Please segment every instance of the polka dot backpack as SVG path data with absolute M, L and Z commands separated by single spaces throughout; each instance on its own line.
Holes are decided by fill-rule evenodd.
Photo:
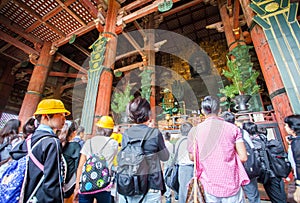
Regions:
M 82 172 L 80 183 L 80 194 L 94 194 L 102 191 L 106 191 L 108 189 L 112 186 L 112 179 L 110 171 L 106 160 L 102 153 L 103 150 L 111 139 L 108 140 L 101 149 L 99 153 L 94 154 L 92 149 L 91 138 L 90 141 L 90 146 L 92 154 L 86 161 L 83 167 Z

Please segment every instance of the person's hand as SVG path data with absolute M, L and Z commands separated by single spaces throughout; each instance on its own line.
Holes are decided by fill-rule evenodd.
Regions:
M 79 188 L 75 187 L 74 191 L 73 195 L 74 193 L 73 203 L 78 203 L 79 201 Z
M 300 187 L 298 186 L 296 186 L 296 190 L 293 196 L 295 201 L 298 203 L 300 203 Z

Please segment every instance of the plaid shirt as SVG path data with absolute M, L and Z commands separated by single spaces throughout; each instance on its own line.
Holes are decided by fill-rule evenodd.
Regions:
M 209 117 L 195 128 L 191 130 L 188 136 L 188 151 L 193 154 L 194 144 L 193 140 L 195 134 L 196 144 L 195 142 L 196 149 L 197 171 L 198 175 L 200 175 L 200 179 L 206 192 L 217 197 L 228 197 L 236 194 L 239 190 L 241 186 L 249 183 L 249 179 L 241 162 L 235 148 L 236 142 L 242 142 L 242 135 L 239 129 L 234 125 L 225 121 L 221 118 L 215 117 Z

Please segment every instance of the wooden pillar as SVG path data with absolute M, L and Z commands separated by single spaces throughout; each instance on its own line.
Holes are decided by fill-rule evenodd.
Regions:
M 15 77 L 12 73 L 12 72 L 11 68 L 7 68 L 12 66 L 10 66 L 4 67 L 7 65 L 3 64 L 2 67 L 2 71 L 3 71 L 0 77 L 0 114 L 0 119 L 7 103 L 10 95 L 13 88 L 14 80 L 15 82 Z
M 121 5 L 115 0 L 108 0 L 108 8 L 106 20 L 103 35 L 111 40 L 107 41 L 105 57 L 103 65 L 104 66 L 112 71 L 104 70 L 101 75 L 98 90 L 95 112 L 95 122 L 100 118 L 98 117 L 105 115 L 109 115 L 110 111 L 110 107 L 112 88 L 113 76 L 113 72 L 116 54 L 117 43 L 116 26 L 118 11 Z M 94 129 L 95 131 L 95 126 Z
M 264 33 L 261 27 L 256 24 L 250 31 L 251 36 L 257 56 L 259 60 L 260 66 L 265 80 L 275 113 L 276 117 L 283 140 L 286 143 L 285 137 L 286 133 L 284 128 L 284 124 L 283 119 L 287 116 L 292 114 L 292 111 L 287 94 L 284 89 L 284 86 L 274 59 Z M 250 2 L 249 0 L 240 0 L 244 15 L 246 19 L 248 27 L 251 27 L 254 14 L 252 10 L 249 6 Z
M 34 68 L 28 87 L 25 97 L 23 101 L 21 109 L 20 108 L 19 119 L 21 120 L 22 124 L 24 124 L 28 118 L 32 116 L 35 111 L 40 100 L 41 100 L 42 94 L 44 90 L 48 75 L 49 72 L 53 62 L 54 56 L 49 54 L 51 49 L 51 43 L 49 42 L 44 42 L 38 61 Z
M 147 30 L 145 30 L 146 35 L 147 37 L 145 41 L 145 45 L 146 49 L 145 52 L 147 64 L 148 68 L 153 70 L 153 73 L 151 77 L 151 91 L 150 100 L 151 112 L 153 121 L 155 124 L 156 126 L 156 105 L 155 94 L 156 96 L 155 89 L 155 79 L 156 81 L 155 74 L 155 52 L 154 48 L 155 40 L 155 36 L 153 28 L 154 28 L 154 13 L 150 14 L 149 14 L 148 18 L 149 18 L 146 25 Z
M 235 48 L 238 44 L 238 43 L 243 44 L 245 44 L 244 43 L 238 40 L 236 40 L 233 30 L 233 24 L 232 20 L 229 15 L 227 11 L 226 2 L 227 1 L 218 0 L 218 2 L 220 13 L 221 18 L 223 23 L 225 36 L 226 38 L 229 49 L 229 51 L 230 51 Z

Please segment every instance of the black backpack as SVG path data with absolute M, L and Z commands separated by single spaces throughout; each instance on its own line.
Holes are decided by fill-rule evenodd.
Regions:
M 146 140 L 147 135 L 152 133 L 153 129 L 151 129 L 143 136 L 142 140 L 138 139 L 133 139 L 129 140 L 126 130 L 124 134 L 123 133 L 124 144 L 119 152 L 117 156 L 117 160 L 118 164 L 116 176 L 117 190 L 119 194 L 126 196 L 145 195 L 148 190 L 148 178 L 149 168 L 143 148 L 143 146 Z
M 272 139 L 272 140 L 267 141 L 266 145 L 268 157 L 270 162 L 270 167 L 271 169 L 277 177 L 286 178 L 289 174 L 291 171 L 291 164 L 288 160 L 287 154 L 284 149 L 282 143 L 280 142 L 276 139 Z
M 254 148 L 251 148 L 251 147 L 248 142 L 244 139 L 244 133 L 242 129 L 241 130 L 243 137 L 244 142 L 246 149 L 248 158 L 246 162 L 244 162 L 244 167 L 250 179 L 254 178 L 259 176 L 261 172 L 261 163 L 258 150 Z
M 86 161 L 82 169 L 82 173 L 80 179 L 80 189 L 79 193 L 82 194 L 94 194 L 103 191 L 108 188 L 112 186 L 112 181 L 111 172 L 108 166 L 108 164 L 103 154 L 103 149 L 105 148 L 109 141 L 114 140 L 110 138 L 104 145 L 100 150 L 100 153 L 93 153 L 91 141 L 91 139 L 89 140 L 90 142 L 91 154 L 92 154 Z

